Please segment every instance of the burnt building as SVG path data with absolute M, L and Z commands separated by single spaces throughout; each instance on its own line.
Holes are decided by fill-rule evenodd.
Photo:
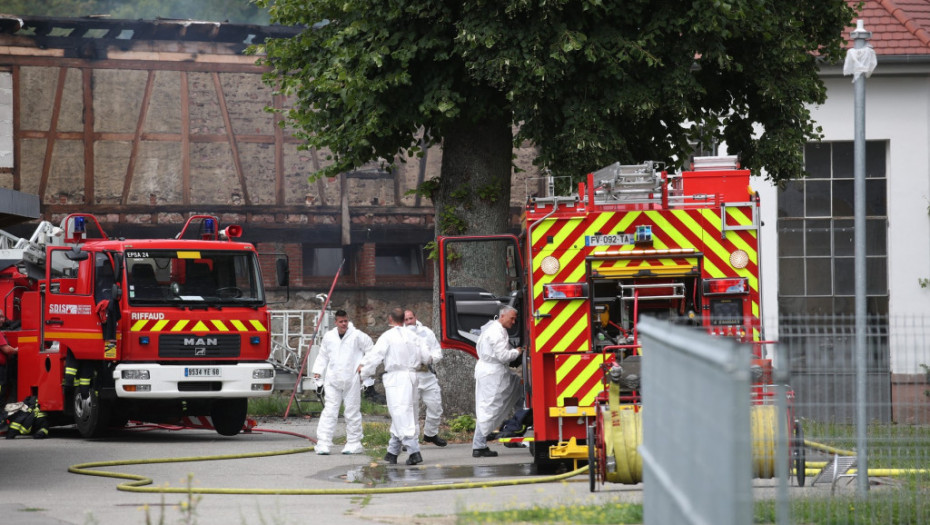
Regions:
M 441 149 L 430 149 L 423 158 L 399 163 L 391 172 L 375 165 L 329 179 L 312 177 L 327 162 L 325 152 L 304 149 L 274 110 L 287 108 L 288 100 L 262 81 L 263 69 L 246 49 L 267 39 L 293 36 L 300 28 L 172 20 L 134 21 L 97 18 L 0 17 L 0 186 L 38 196 L 42 218 L 57 224 L 67 213 L 95 213 L 110 236 L 174 236 L 190 213 L 217 215 L 222 223 L 243 225 L 245 240 L 255 243 L 261 251 L 289 254 L 292 298 L 285 308 L 318 308 L 309 298 L 328 289 L 341 261 L 345 260 L 332 306 L 347 308 L 356 324 L 379 331 L 387 306 L 401 303 L 426 313 L 432 306 L 433 269 L 423 247 L 435 237 L 432 202 L 408 191 L 439 174 Z M 24 236 L 34 227 L 29 222 L 11 229 Z M 514 191 L 516 207 L 524 192 Z

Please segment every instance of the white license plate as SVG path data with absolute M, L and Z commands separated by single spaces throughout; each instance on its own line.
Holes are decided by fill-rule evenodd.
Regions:
M 586 246 L 603 246 L 626 245 L 634 244 L 634 237 L 630 234 L 613 234 L 609 235 L 598 235 L 586 236 Z
M 185 367 L 185 377 L 221 377 L 221 370 L 216 367 Z

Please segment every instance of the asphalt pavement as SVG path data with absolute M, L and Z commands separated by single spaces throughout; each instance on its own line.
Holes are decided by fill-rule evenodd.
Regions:
M 24 437 L 0 441 L 0 523 L 16 525 L 190 523 L 208 524 L 401 523 L 405 525 L 455 523 L 455 514 L 526 507 L 641 501 L 642 486 L 605 485 L 592 495 L 586 474 L 561 481 L 485 488 L 482 483 L 539 478 L 527 448 L 512 449 L 493 442 L 490 446 L 501 454 L 495 458 L 472 458 L 470 443 L 450 443 L 446 448 L 424 443 L 421 452 L 425 463 L 415 466 L 402 465 L 407 456 L 401 454 L 399 466 L 389 466 L 367 455 L 341 455 L 338 444 L 327 457 L 306 452 L 278 455 L 274 453 L 311 447 L 317 419 L 300 416 L 286 419 L 260 419 L 254 431 L 227 438 L 208 430 L 170 430 L 148 426 L 131 427 L 110 437 L 86 440 L 72 427 L 53 428 L 49 439 L 39 440 Z M 264 457 L 96 467 L 92 470 L 147 476 L 154 481 L 149 487 L 239 489 L 261 493 L 237 494 L 175 494 L 139 493 L 116 490 L 126 480 L 69 473 L 69 466 L 88 462 L 250 454 L 273 453 Z M 429 492 L 338 494 L 283 494 L 287 491 L 412 489 L 421 486 L 431 487 Z M 463 483 L 475 484 L 472 488 L 445 489 Z M 341 418 L 336 433 L 345 435 Z

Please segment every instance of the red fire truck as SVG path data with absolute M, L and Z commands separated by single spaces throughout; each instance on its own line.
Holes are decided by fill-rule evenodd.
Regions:
M 0 295 L 8 321 L 4 335 L 19 350 L 15 373 L 15 396 L 19 401 L 33 394 L 53 424 L 75 423 L 83 437 L 93 437 L 133 420 L 163 422 L 209 417 L 215 430 L 222 435 L 236 435 L 245 423 L 248 398 L 271 396 L 275 372 L 267 361 L 270 351 L 269 320 L 258 256 L 252 244 L 236 241 L 243 229 L 234 225 L 220 229 L 217 217 L 200 215 L 190 217 L 175 239 L 117 239 L 108 237 L 94 215 L 72 213 L 57 227 L 43 221 L 29 240 L 2 232 L 0 255 Z
M 704 328 L 709 333 L 746 342 L 753 354 L 757 385 L 771 383 L 770 361 L 763 358 L 760 292 L 759 197 L 749 186 L 750 170 L 739 169 L 735 156 L 694 158 L 692 169 L 675 174 L 663 170 L 655 163 L 632 165 L 615 164 L 592 173 L 575 190 L 556 195 L 557 183 L 548 180 L 545 195 L 528 199 L 520 235 L 439 237 L 442 345 L 474 354 L 480 327 L 497 313 L 503 303 L 519 309 L 519 319 L 510 332 L 512 344 L 526 347 L 522 364 L 526 406 L 533 411 L 533 435 L 530 447 L 537 465 L 550 468 L 569 459 L 594 458 L 588 428 L 602 428 L 612 412 L 608 408 L 610 385 L 614 387 L 613 409 L 623 408 L 634 414 L 642 402 L 638 390 L 640 348 L 636 330 L 637 317 L 646 314 Z M 615 446 L 617 457 L 602 457 L 603 476 L 627 451 Z

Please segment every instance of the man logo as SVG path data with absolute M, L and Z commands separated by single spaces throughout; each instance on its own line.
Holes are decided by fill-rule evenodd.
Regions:
M 206 356 L 206 348 L 204 347 L 197 347 L 199 348 L 195 348 L 194 356 Z
M 198 345 L 207 346 L 218 346 L 218 339 L 214 337 L 215 338 L 201 338 L 185 337 L 182 343 L 186 346 L 194 346 Z

